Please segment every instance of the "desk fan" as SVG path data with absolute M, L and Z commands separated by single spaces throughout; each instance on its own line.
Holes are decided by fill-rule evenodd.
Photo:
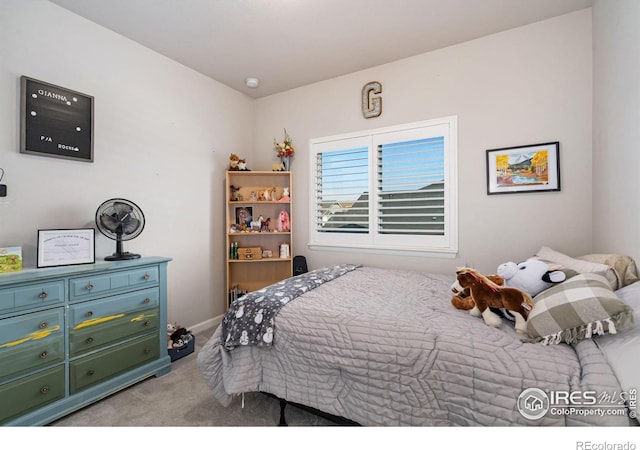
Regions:
M 145 224 L 145 219 L 142 210 L 132 201 L 120 198 L 113 198 L 102 203 L 98 208 L 96 212 L 96 224 L 98 229 L 102 234 L 111 239 L 116 241 L 116 251 L 112 255 L 105 257 L 105 260 L 114 261 L 136 259 L 142 255 L 123 251 L 122 242 L 133 239 L 141 233 Z

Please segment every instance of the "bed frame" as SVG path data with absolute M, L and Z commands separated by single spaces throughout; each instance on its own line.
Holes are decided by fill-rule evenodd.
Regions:
M 360 424 L 354 421 L 338 416 L 333 415 L 305 405 L 285 400 L 273 394 L 265 392 L 261 392 L 264 394 L 279 401 L 280 407 L 280 416 L 278 426 L 288 426 L 285 415 L 285 409 L 287 405 L 290 405 L 301 409 L 335 423 L 336 425 L 343 426 L 360 426 Z

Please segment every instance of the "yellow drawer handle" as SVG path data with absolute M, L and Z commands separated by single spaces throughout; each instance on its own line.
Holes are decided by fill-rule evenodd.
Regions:
M 47 394 L 49 391 L 49 387 L 45 385 L 46 386 L 41 387 L 40 392 L 42 394 Z
M 88 317 L 92 317 L 93 316 L 93 312 L 92 311 L 88 311 L 85 315 Z
M 85 340 L 86 345 L 87 344 L 89 344 L 93 343 L 94 339 L 95 338 L 89 337 Z
M 48 356 L 48 352 L 45 350 L 40 353 L 40 358 L 43 359 L 47 358 Z
M 94 287 L 94 284 L 93 286 L 90 282 L 86 287 L 87 290 L 91 291 Z
M 42 329 L 44 329 L 48 327 L 48 323 L 47 322 L 43 322 L 39 324 L 39 328 Z
M 87 376 L 93 376 L 95 373 L 95 369 L 92 368 L 87 371 Z
M 46 297 L 47 299 L 48 294 L 44 291 L 42 291 L 42 292 L 39 296 L 40 298 L 44 300 Z
M 145 281 L 147 281 L 151 278 L 149 274 L 147 273 L 145 273 L 144 277 L 143 277 Z
M 143 302 L 146 304 L 149 304 L 151 301 L 151 299 L 149 298 L 145 298 Z

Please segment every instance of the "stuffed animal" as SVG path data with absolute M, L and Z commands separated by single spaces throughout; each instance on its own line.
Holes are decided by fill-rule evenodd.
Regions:
M 285 166 L 283 162 L 279 162 L 281 163 L 273 164 L 272 167 L 272 171 L 283 171 L 285 170 Z
M 171 339 L 174 343 L 181 339 L 183 335 L 185 335 L 189 333 L 190 332 L 185 329 L 186 328 L 180 327 L 173 332 L 170 337 Z
M 176 323 L 177 324 L 167 324 L 167 333 L 168 337 L 167 346 L 168 349 L 182 347 L 193 339 L 190 331 L 180 326 Z
M 283 210 L 282 210 L 279 215 L 278 219 L 277 226 L 278 231 L 282 232 L 285 231 L 290 231 L 290 220 L 287 211 Z
M 459 285 L 457 281 L 452 285 L 451 289 L 454 294 L 451 300 L 452 305 L 457 309 L 466 310 L 471 310 L 475 305 L 472 297 L 470 288 L 467 288 L 462 291 L 458 291 L 457 289 Z M 504 279 L 500 276 L 496 274 L 491 275 L 487 275 L 487 278 L 494 282 L 496 284 L 500 286 L 504 285 Z
M 231 154 L 229 160 L 229 166 L 228 170 L 231 171 L 236 171 L 240 170 L 238 166 L 240 160 L 238 156 L 236 154 L 232 153 Z
M 241 171 L 249 171 L 249 169 L 247 167 L 245 159 L 239 159 L 238 162 L 238 170 Z
M 466 289 L 470 289 L 475 306 L 469 311 L 471 315 L 478 317 L 482 316 L 486 324 L 493 327 L 499 327 L 502 323 L 502 319 L 489 308 L 504 308 L 514 315 L 516 333 L 526 333 L 526 320 L 533 306 L 533 300 L 529 294 L 517 288 L 499 286 L 488 278 L 473 269 L 463 268 L 456 271 L 456 290 L 462 292 Z
M 556 265 L 550 265 L 540 259 L 534 258 L 530 258 L 525 261 L 517 264 L 513 262 L 506 262 L 497 267 L 497 273 L 504 278 L 505 286 L 517 288 L 527 293 L 533 297 L 555 284 L 559 283 L 566 280 L 566 274 L 558 269 L 562 266 Z

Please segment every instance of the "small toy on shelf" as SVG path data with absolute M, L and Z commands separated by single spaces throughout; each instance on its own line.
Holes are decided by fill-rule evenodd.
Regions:
M 264 218 L 261 214 L 258 218 L 258 219 L 250 221 L 250 226 L 249 226 L 251 231 L 261 231 L 263 222 L 264 222 Z
M 259 190 L 258 193 L 257 200 L 260 201 L 270 201 L 275 200 L 275 187 L 266 189 L 262 190 Z
M 231 153 L 229 160 L 229 166 L 228 170 L 231 171 L 236 171 L 240 170 L 238 166 L 240 160 L 237 154 Z
M 277 226 L 278 231 L 282 232 L 285 231 L 290 231 L 290 219 L 287 211 L 286 210 L 282 210 L 279 214 Z
M 284 187 L 283 189 L 283 193 L 282 195 L 278 201 L 284 202 L 289 201 L 290 201 L 289 187 Z
M 232 185 L 230 185 L 230 197 L 231 201 L 236 201 L 240 200 L 239 197 L 238 192 L 240 191 L 241 187 Z
M 250 171 L 247 166 L 246 163 L 245 159 L 240 159 L 238 162 L 238 170 L 241 171 Z

